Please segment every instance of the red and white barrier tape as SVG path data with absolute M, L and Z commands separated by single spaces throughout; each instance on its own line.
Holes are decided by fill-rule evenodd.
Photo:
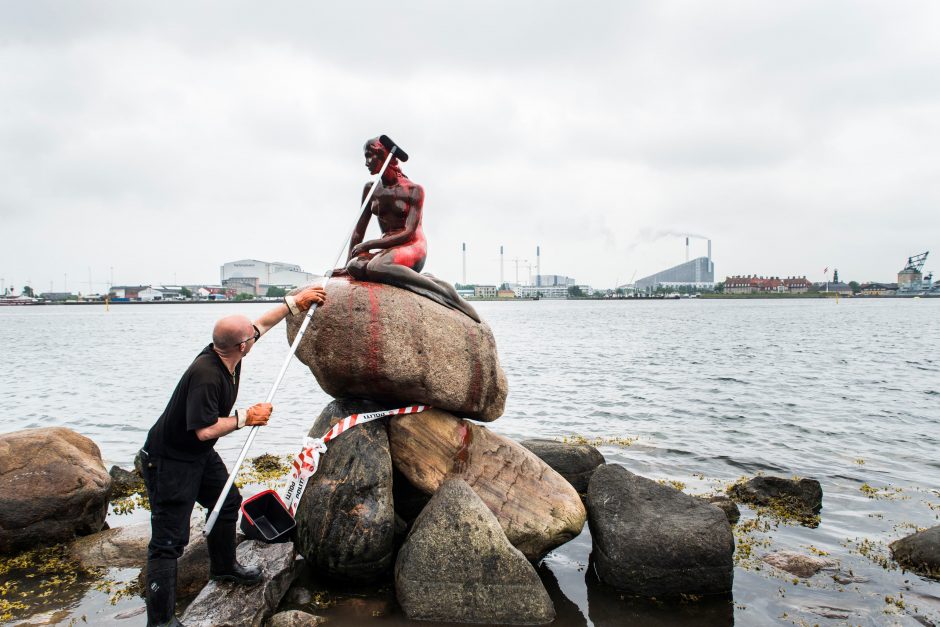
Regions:
M 290 480 L 284 499 L 288 503 L 289 513 L 293 516 L 299 503 L 308 480 L 318 469 L 320 457 L 327 451 L 326 443 L 334 439 L 352 427 L 389 416 L 410 414 L 424 411 L 431 408 L 429 406 L 415 405 L 402 408 L 357 414 L 346 417 L 339 421 L 321 438 L 306 437 L 301 450 L 291 464 Z

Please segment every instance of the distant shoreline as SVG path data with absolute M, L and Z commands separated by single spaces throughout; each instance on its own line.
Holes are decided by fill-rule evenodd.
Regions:
M 807 293 L 805 294 L 699 294 L 695 298 L 679 297 L 662 297 L 596 298 L 585 297 L 562 299 L 515 298 L 511 299 L 501 298 L 465 298 L 470 302 L 522 302 L 545 301 L 549 302 L 566 301 L 593 302 L 638 302 L 661 301 L 702 300 L 782 300 L 805 299 L 837 299 L 836 293 Z M 0 303 L 0 307 L 70 306 L 105 306 L 148 305 L 196 305 L 209 304 L 213 305 L 230 304 L 269 304 L 281 302 L 281 299 L 224 300 L 196 300 L 114 301 L 107 303 L 103 301 L 79 301 L 24 303 Z M 856 296 L 842 296 L 841 298 L 853 300 L 899 300 L 919 298 L 931 299 L 940 298 L 940 294 L 926 294 L 928 295 Z

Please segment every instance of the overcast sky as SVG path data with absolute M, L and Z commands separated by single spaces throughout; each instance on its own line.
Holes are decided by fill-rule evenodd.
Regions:
M 909 255 L 934 249 L 926 269 L 940 267 L 940 2 L 809 1 L 531 2 L 53 2 L 0 0 L 0 274 L 6 286 L 30 283 L 40 291 L 83 291 L 102 291 L 111 277 L 119 284 L 218 283 L 221 263 L 242 258 L 292 262 L 316 274 L 329 269 L 356 217 L 362 184 L 369 178 L 361 157 L 364 140 L 386 132 L 412 155 L 403 171 L 426 189 L 424 222 L 430 250 L 425 270 L 451 281 L 461 281 L 461 242 L 467 242 L 467 280 L 493 284 L 499 280 L 499 245 L 505 248 L 505 278 L 526 278 L 540 244 L 542 273 L 565 274 L 597 287 L 614 287 L 685 260 L 684 232 L 712 238 L 717 279 L 730 274 L 803 275 L 823 281 L 823 267 L 838 268 L 843 279 L 892 281 Z M 692 256 L 705 254 L 705 240 L 692 240 Z

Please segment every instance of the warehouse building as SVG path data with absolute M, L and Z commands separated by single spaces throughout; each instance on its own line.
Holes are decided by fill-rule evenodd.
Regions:
M 222 286 L 233 289 L 238 293 L 250 294 L 254 296 L 263 296 L 267 293 L 267 289 L 272 286 L 288 289 L 308 284 L 317 279 L 318 275 L 302 271 L 299 265 L 280 262 L 268 262 L 250 259 L 243 259 L 238 261 L 226 262 L 220 269 Z

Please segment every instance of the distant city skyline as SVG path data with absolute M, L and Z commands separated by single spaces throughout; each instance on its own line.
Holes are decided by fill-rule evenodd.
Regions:
M 60 284 L 53 279 L 46 286 L 32 281 L 28 284 L 37 292 L 101 293 L 104 289 L 116 285 L 221 285 L 219 266 L 232 260 L 227 260 L 216 265 L 215 279 L 193 280 L 199 273 L 175 273 L 171 280 L 148 281 L 144 280 L 111 280 L 114 270 L 109 266 L 107 280 L 98 280 L 92 272 L 90 283 L 87 278 L 83 281 L 80 276 L 69 286 L 69 276 L 64 274 Z M 716 269 L 714 276 L 717 283 L 731 276 L 800 277 L 804 274 L 785 272 L 774 272 L 762 273 L 749 270 L 722 272 Z M 495 262 L 489 264 L 495 268 L 492 278 L 486 275 L 475 280 L 469 269 L 474 265 L 470 252 L 471 248 L 468 244 L 468 284 L 478 284 L 499 285 L 499 259 L 498 248 Z M 596 288 L 615 288 L 648 275 L 637 272 L 635 276 L 629 276 L 609 285 L 573 277 L 579 285 L 589 285 Z M 535 277 L 534 247 L 532 261 L 526 258 L 520 266 L 519 284 L 529 284 Z M 846 280 L 862 282 L 893 282 L 909 256 L 897 263 L 897 268 L 882 278 L 860 278 L 852 276 Z M 504 253 L 504 283 L 516 283 L 516 257 L 509 258 L 508 253 Z M 804 276 L 813 283 L 825 282 L 839 266 L 831 265 L 821 269 L 816 275 L 808 274 Z M 0 293 L 9 288 L 19 293 L 28 282 L 16 280 L 14 284 L 8 277 L 1 277 L 0 282 Z M 292 264 L 291 259 L 262 259 L 266 262 Z M 563 272 L 546 272 L 543 267 L 542 276 L 555 275 L 572 276 Z M 690 253 L 689 260 L 708 256 L 704 254 Z M 671 264 L 675 266 L 685 261 L 684 255 Z M 930 257 L 924 270 L 925 274 L 930 272 Z M 664 267 L 648 273 L 654 274 L 668 268 Z M 306 272 L 312 272 L 301 264 L 297 264 Z M 326 271 L 312 271 L 313 274 L 321 275 Z M 452 282 L 460 283 L 460 277 L 456 277 Z M 841 277 L 846 277 L 846 271 L 842 270 Z M 685 249 L 683 236 L 681 250 Z M 255 257 L 245 257 L 242 259 L 258 259 Z
M 622 284 L 684 261 L 684 234 L 708 235 L 713 241 L 716 278 L 733 274 L 800 275 L 819 282 L 827 265 L 858 281 L 890 281 L 910 255 L 940 248 L 940 191 L 935 170 L 940 159 L 939 4 L 920 0 L 899 4 L 735 1 L 648 3 L 602 1 L 575 6 L 555 1 L 396 4 L 283 3 L 278 11 L 249 3 L 140 3 L 35 1 L 0 3 L 0 277 L 8 284 L 79 291 L 114 280 L 122 283 L 213 282 L 224 259 L 287 260 L 317 274 L 327 271 L 355 219 L 366 172 L 361 148 L 367 139 L 386 132 L 411 154 L 402 170 L 425 189 L 424 229 L 430 246 L 425 270 L 453 283 L 462 280 L 461 242 L 468 243 L 467 280 L 496 282 L 500 244 L 507 258 L 532 259 L 537 244 L 542 248 L 542 273 L 566 274 L 598 287 Z M 395 33 L 394 42 L 383 45 L 367 24 L 376 32 Z

